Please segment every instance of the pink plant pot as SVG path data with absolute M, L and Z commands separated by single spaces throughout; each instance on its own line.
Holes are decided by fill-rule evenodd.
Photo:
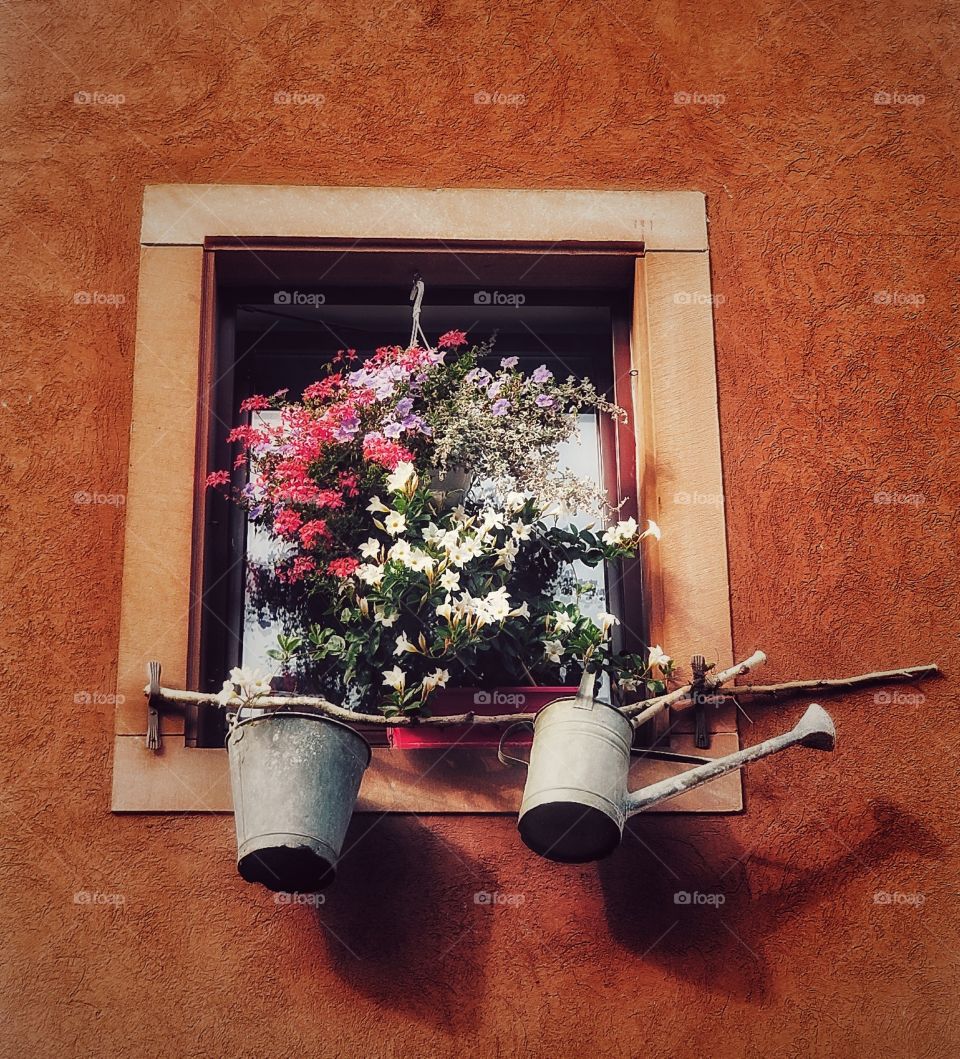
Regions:
M 448 716 L 471 712 L 483 716 L 535 713 L 551 702 L 559 698 L 576 696 L 577 686 L 523 686 L 488 689 L 464 688 L 443 689 L 434 693 L 428 700 L 428 707 L 432 716 Z M 390 729 L 390 745 L 396 749 L 411 749 L 451 747 L 496 748 L 506 725 L 469 724 L 438 727 L 427 724 L 418 724 L 408 727 Z M 529 745 L 533 735 L 527 731 L 518 731 L 510 744 Z

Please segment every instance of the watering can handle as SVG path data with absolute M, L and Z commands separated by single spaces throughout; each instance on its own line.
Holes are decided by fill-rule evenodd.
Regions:
M 529 762 L 505 753 L 503 747 L 506 740 L 515 730 L 525 726 L 533 730 L 533 723 L 525 720 L 512 723 L 507 728 L 502 734 L 498 746 L 498 758 L 501 763 L 508 766 L 516 765 L 529 766 Z

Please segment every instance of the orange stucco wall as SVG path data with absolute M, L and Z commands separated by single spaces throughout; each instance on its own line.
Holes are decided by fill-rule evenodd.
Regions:
M 956 11 L 941 3 L 603 2 L 224 5 L 90 3 L 5 6 L 2 48 L 4 297 L 0 469 L 2 480 L 2 928 L 0 1051 L 5 1056 L 812 1056 L 955 1056 L 960 1048 L 957 811 L 958 530 L 957 183 Z M 748 774 L 743 817 L 636 819 L 619 855 L 597 867 L 553 867 L 522 850 L 510 819 L 385 818 L 369 829 L 322 908 L 282 907 L 235 876 L 230 817 L 122 817 L 109 814 L 114 683 L 123 507 L 77 501 L 77 492 L 122 496 L 126 485 L 140 199 L 144 183 L 191 182 L 694 189 L 709 193 L 719 377 L 735 638 L 738 655 L 766 648 L 771 679 L 850 671 L 937 660 L 948 677 L 900 693 L 926 697 L 895 706 L 867 692 L 835 700 L 841 744 L 833 758 L 796 754 Z M 773 734 L 799 707 L 755 708 L 743 730 L 747 742 Z M 675 905 L 678 890 L 722 895 L 721 907 Z M 274 104 L 277 91 L 323 95 L 323 104 Z M 125 304 L 77 304 L 76 292 L 124 295 Z M 523 904 L 476 905 L 478 891 L 522 896 Z M 476 91 L 524 95 L 523 102 L 474 104 Z M 726 97 L 719 105 L 673 102 L 681 92 Z M 122 904 L 76 903 L 77 892 L 117 895 Z M 123 95 L 123 102 L 74 102 L 75 92 Z

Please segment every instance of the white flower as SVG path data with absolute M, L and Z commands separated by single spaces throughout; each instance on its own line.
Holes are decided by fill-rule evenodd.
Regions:
M 662 538 L 662 532 L 657 523 L 652 520 L 647 520 L 647 528 L 641 535 L 641 539 L 649 535 L 658 541 Z
M 486 508 L 482 514 L 482 524 L 484 528 L 488 530 L 494 528 L 502 528 L 505 520 L 503 514 L 491 508 Z
M 374 615 L 377 623 L 389 628 L 397 621 L 399 615 L 397 611 L 388 612 L 382 605 L 375 605 L 374 610 Z
M 406 653 L 418 653 L 417 647 L 409 641 L 404 631 L 400 635 L 397 639 L 395 648 L 393 653 L 399 655 Z
M 495 564 L 495 568 L 504 567 L 508 572 L 512 570 L 513 564 L 519 550 L 519 546 L 514 540 L 508 540 L 504 544 L 502 548 L 497 551 L 498 559 Z
M 596 617 L 596 621 L 600 629 L 602 636 L 607 636 L 612 628 L 620 623 L 618 618 L 613 614 L 606 612 L 601 612 Z
M 659 645 L 650 647 L 648 657 L 648 667 L 658 666 L 662 669 L 670 664 L 672 660 L 669 656 L 664 653 Z
M 499 588 L 489 594 L 479 602 L 477 609 L 492 621 L 503 621 L 510 613 L 509 594 L 505 588 Z
M 509 612 L 509 617 L 517 617 L 526 619 L 530 618 L 529 606 L 526 601 L 519 607 Z
M 617 545 L 631 539 L 636 535 L 638 527 L 636 520 L 632 517 L 620 522 L 606 530 L 603 535 L 603 542 L 609 545 Z
M 436 614 L 450 623 L 454 612 L 454 608 L 452 604 L 448 602 L 444 602 L 436 607 Z
M 404 516 L 398 512 L 390 511 L 384 521 L 384 525 L 387 532 L 392 536 L 396 536 L 404 531 L 406 527 L 406 520 Z
M 439 581 L 440 587 L 450 592 L 459 590 L 460 584 L 460 576 L 457 572 L 447 569 L 440 577 Z
M 482 554 L 482 546 L 478 537 L 466 537 L 460 543 L 461 552 L 466 555 L 468 559 L 477 557 Z
M 403 565 L 408 565 L 413 550 L 408 541 L 402 539 L 395 542 L 390 548 L 387 554 L 389 559 L 400 563 Z
M 439 528 L 432 520 L 422 532 L 423 539 L 427 543 L 437 543 L 444 535 L 444 531 Z
M 384 505 L 378 497 L 375 496 L 371 498 L 366 510 L 372 513 L 388 513 L 390 509 Z
M 460 523 L 465 523 L 469 518 L 467 511 L 463 505 L 457 505 L 452 509 L 450 514 L 453 521 Z
M 233 682 L 229 680 L 224 680 L 221 691 L 216 694 L 216 701 L 222 706 L 227 706 L 243 702 L 236 693 Z
M 448 670 L 438 668 L 431 674 L 426 675 L 421 682 L 425 691 L 430 691 L 438 687 L 444 687 L 448 682 L 450 675 Z
M 517 521 L 510 524 L 513 536 L 515 539 L 523 541 L 530 539 L 530 526 L 521 521 Z
M 382 567 L 377 565 L 367 563 L 358 567 L 355 573 L 358 578 L 365 583 L 374 586 L 379 586 L 382 581 L 384 576 L 384 572 Z
M 630 692 L 637 690 L 639 684 L 638 680 L 632 677 L 620 676 L 617 681 L 617 685 L 621 691 Z
M 555 631 L 560 634 L 571 632 L 576 627 L 574 622 L 565 612 L 555 612 L 550 617 Z
M 415 469 L 412 463 L 405 461 L 399 463 L 391 474 L 387 477 L 387 488 L 392 492 L 400 492 L 404 490 L 408 483 L 415 474 Z
M 414 571 L 427 572 L 432 570 L 435 564 L 435 560 L 421 549 L 411 549 L 410 554 L 407 561 L 407 565 Z
M 544 649 L 548 660 L 553 663 L 560 663 L 562 658 L 563 644 L 558 640 L 548 640 L 544 642 Z
M 459 567 L 463 566 L 472 556 L 461 544 L 457 543 L 452 546 L 448 549 L 448 558 L 451 565 Z
M 509 492 L 506 497 L 505 502 L 505 506 L 508 512 L 513 512 L 521 509 L 526 502 L 527 498 L 523 493 L 517 492 Z
M 270 694 L 272 690 L 269 678 L 263 675 L 259 669 L 250 670 L 246 668 L 235 667 L 230 670 L 229 678 L 223 682 L 222 689 L 217 695 L 217 701 L 222 705 L 248 703 L 261 696 Z
M 371 537 L 364 544 L 360 546 L 360 553 L 363 557 L 370 558 L 377 558 L 380 552 L 381 546 L 380 542 Z
M 405 687 L 406 678 L 405 673 L 401 670 L 399 666 L 395 666 L 393 669 L 383 672 L 383 685 L 388 686 L 397 692 L 402 693 Z

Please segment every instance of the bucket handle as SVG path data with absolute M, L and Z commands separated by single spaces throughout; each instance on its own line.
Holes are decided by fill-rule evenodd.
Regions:
M 525 767 L 529 767 L 529 761 L 510 755 L 504 752 L 504 743 L 514 730 L 524 727 L 529 727 L 531 731 L 534 730 L 533 722 L 526 720 L 511 723 L 502 734 L 498 746 L 498 759 L 504 765 L 508 766 L 521 765 Z

